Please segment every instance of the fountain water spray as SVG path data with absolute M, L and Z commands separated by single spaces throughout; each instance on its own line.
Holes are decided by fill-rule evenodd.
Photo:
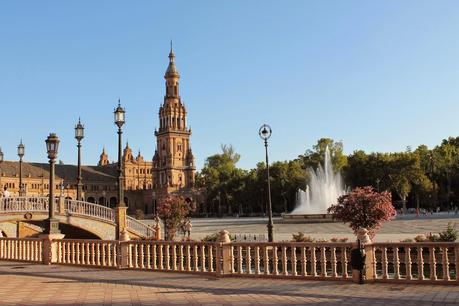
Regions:
M 347 193 L 347 191 L 343 184 L 341 174 L 334 172 L 331 161 L 329 149 L 327 145 L 325 152 L 324 166 L 320 165 L 315 171 L 311 168 L 307 169 L 310 177 L 310 184 L 306 186 L 306 190 L 304 191 L 300 189 L 297 191 L 296 198 L 296 208 L 290 213 L 294 215 L 311 214 L 326 214 L 329 207 L 337 202 L 338 197 Z

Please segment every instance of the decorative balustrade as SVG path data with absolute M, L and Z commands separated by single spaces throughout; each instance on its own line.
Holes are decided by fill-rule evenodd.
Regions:
M 23 261 L 36 262 L 42 262 L 43 244 L 42 239 L 19 238 L 0 238 L 0 259 L 5 260 Z
M 127 242 L 121 242 L 121 247 L 125 249 L 126 257 L 124 261 L 126 267 L 133 269 L 141 269 L 159 271 L 190 272 L 198 273 L 215 274 L 216 272 L 218 253 L 218 245 L 214 243 L 196 242 L 180 242 L 158 241 L 131 241 Z
M 100 205 L 92 203 L 82 201 L 72 200 L 65 200 L 65 209 L 68 213 L 78 215 L 93 217 L 107 221 L 111 222 L 115 222 L 115 212 L 113 209 Z
M 427 242 L 423 243 L 375 243 L 366 247 L 371 248 L 373 255 L 371 262 L 373 266 L 372 273 L 376 281 L 405 281 L 428 282 L 459 282 L 459 243 L 433 242 Z
M 230 249 L 229 256 L 230 265 L 229 274 L 233 274 L 249 276 L 292 277 L 334 279 L 350 279 L 352 272 L 350 265 L 350 252 L 354 244 L 350 243 L 232 243 L 228 245 Z
M 127 229 L 141 236 L 142 237 L 153 237 L 155 234 L 155 229 L 129 216 L 126 216 L 126 221 Z
M 56 263 L 60 264 L 88 266 L 105 267 L 118 267 L 119 241 L 85 240 L 69 240 L 65 239 L 63 240 L 56 240 L 56 249 L 57 259 Z
M 278 243 L 218 242 L 180 242 L 147 240 L 129 241 L 79 240 L 53 240 L 49 249 L 54 253 L 51 257 L 44 255 L 43 241 L 39 239 L 0 238 L 0 259 L 37 262 L 41 262 L 45 258 L 52 258 L 51 263 L 100 267 L 109 267 L 171 272 L 196 273 L 210 274 L 220 276 L 235 276 L 318 279 L 325 280 L 352 280 L 352 269 L 350 265 L 350 257 L 351 249 L 356 247 L 356 243 L 296 243 L 282 242 Z M 445 284 L 459 283 L 459 243 L 374 243 L 365 246 L 367 259 L 365 273 L 366 279 L 381 282 L 425 282 Z
M 0 199 L 0 211 L 5 212 L 12 212 L 10 213 L 19 212 L 30 212 L 28 211 L 37 212 L 48 212 L 48 197 L 4 197 Z

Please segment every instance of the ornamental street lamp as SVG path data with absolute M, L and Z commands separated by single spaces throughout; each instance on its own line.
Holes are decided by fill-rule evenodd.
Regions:
M 25 153 L 25 147 L 22 142 L 22 138 L 21 141 L 17 148 L 17 153 L 19 157 L 19 196 L 24 196 L 24 190 L 22 182 L 22 159 Z
M 118 186 L 118 207 L 126 207 L 124 200 L 123 180 L 122 167 L 122 131 L 122 127 L 125 122 L 125 112 L 124 108 L 122 108 L 120 104 L 120 100 L 118 100 L 118 107 L 114 111 L 114 122 L 116 126 L 117 124 L 118 130 Z
M 273 232 L 272 209 L 271 197 L 270 184 L 269 164 L 268 155 L 268 140 L 270 137 L 272 133 L 272 131 L 269 125 L 265 124 L 264 124 L 260 127 L 259 132 L 259 136 L 264 140 L 265 150 L 266 164 L 267 178 L 268 200 L 268 223 L 267 227 L 268 231 L 268 240 L 269 242 L 273 242 Z
M 83 185 L 82 181 L 81 164 L 81 141 L 84 137 L 84 126 L 79 119 L 78 123 L 75 127 L 75 137 L 77 141 L 78 155 L 78 164 L 77 169 L 78 167 L 77 174 L 77 195 L 76 197 L 78 201 L 82 201 L 82 191 Z
M 45 234 L 60 234 L 59 227 L 59 220 L 55 218 L 54 184 L 55 176 L 55 160 L 57 156 L 58 152 L 59 142 L 60 142 L 56 134 L 52 133 L 47 137 L 46 142 L 47 151 L 50 165 L 49 188 L 49 204 L 48 202 L 49 210 L 49 216 L 46 221 Z

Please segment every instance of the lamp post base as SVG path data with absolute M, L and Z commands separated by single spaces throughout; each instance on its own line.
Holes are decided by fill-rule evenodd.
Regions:
M 59 229 L 59 220 L 55 218 L 50 218 L 46 220 L 45 233 L 45 234 L 52 235 L 57 235 L 61 234 L 60 230 Z

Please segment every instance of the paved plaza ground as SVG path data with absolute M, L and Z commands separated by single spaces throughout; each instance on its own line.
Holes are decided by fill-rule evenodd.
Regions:
M 437 233 L 445 229 L 448 223 L 451 222 L 456 225 L 459 231 L 459 215 L 444 213 L 430 215 L 422 215 L 418 217 L 412 215 L 398 216 L 395 220 L 385 223 L 376 236 L 376 242 L 382 242 L 391 241 L 396 242 L 406 238 L 414 238 L 417 234 Z M 200 239 L 209 234 L 215 233 L 223 229 L 227 230 L 232 234 L 265 234 L 266 230 L 267 218 L 197 218 L 192 220 L 193 227 L 191 235 L 193 239 Z M 317 239 L 329 239 L 332 237 L 347 237 L 351 242 L 355 237 L 348 225 L 339 222 L 333 223 L 283 223 L 282 218 L 275 218 L 274 223 L 275 241 L 291 240 L 292 234 L 300 231 Z M 153 221 L 146 221 L 151 224 Z
M 238 278 L 234 277 L 218 278 L 172 273 L 162 273 L 146 271 L 118 270 L 104 270 L 75 267 L 41 265 L 0 261 L 0 305 L 7 305 L 212 305 L 378 305 L 382 306 L 401 305 L 410 306 L 439 305 L 459 305 L 459 286 L 384 284 L 370 284 L 360 285 L 348 282 L 285 280 Z

